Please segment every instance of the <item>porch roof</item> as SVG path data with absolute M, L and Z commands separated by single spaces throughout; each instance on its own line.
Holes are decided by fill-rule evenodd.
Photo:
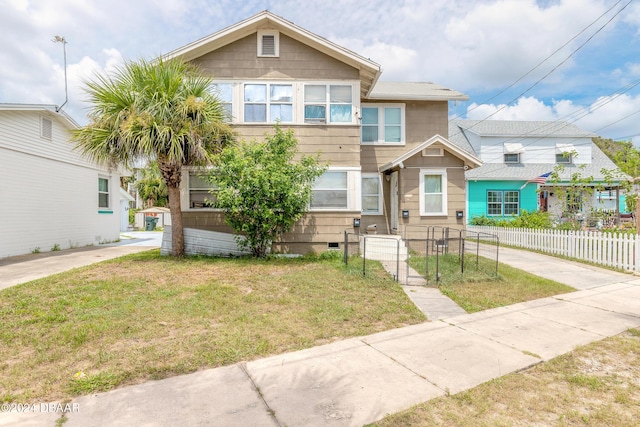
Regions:
M 397 158 L 379 167 L 379 172 L 383 172 L 398 166 L 403 162 L 413 156 L 419 153 L 426 148 L 437 142 L 443 145 L 445 149 L 464 161 L 465 165 L 474 168 L 479 166 L 482 164 L 481 160 L 470 153 L 461 149 L 450 141 L 440 135 L 435 135 L 421 144 L 409 150 Z

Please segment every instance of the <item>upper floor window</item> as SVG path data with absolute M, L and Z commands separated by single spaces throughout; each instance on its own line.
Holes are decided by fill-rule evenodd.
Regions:
M 233 83 L 215 83 L 214 87 L 216 91 L 216 94 L 221 102 L 226 112 L 228 121 L 231 122 L 233 115 Z
M 400 104 L 391 104 L 387 105 L 367 105 L 362 107 L 362 144 L 404 144 L 405 140 L 404 109 L 404 105 Z
M 573 158 L 576 153 L 576 150 L 573 144 L 567 143 L 556 143 L 556 163 L 572 164 Z
M 305 123 L 353 123 L 353 100 L 352 85 L 321 85 L 309 84 L 304 86 L 304 119 Z
M 277 121 L 285 123 L 293 122 L 293 94 L 292 85 L 288 84 L 280 84 L 267 83 L 263 84 L 244 84 L 244 121 L 250 123 L 273 123 Z
M 274 30 L 259 30 L 257 39 L 258 43 L 257 50 L 259 57 L 279 57 L 279 32 Z
M 572 155 L 569 153 L 557 153 L 556 156 L 556 163 L 563 164 L 571 164 L 572 162 Z
M 505 153 L 504 156 L 504 163 L 520 163 L 520 153 Z

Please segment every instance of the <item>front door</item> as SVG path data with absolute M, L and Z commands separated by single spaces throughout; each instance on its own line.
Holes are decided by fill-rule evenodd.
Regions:
M 390 226 L 392 232 L 396 232 L 398 229 L 398 172 L 396 171 L 391 174 L 390 183 Z

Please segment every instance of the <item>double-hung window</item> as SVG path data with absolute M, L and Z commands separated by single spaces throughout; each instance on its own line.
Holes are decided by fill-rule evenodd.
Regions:
M 216 188 L 212 183 L 210 183 L 206 176 L 206 172 L 190 171 L 188 181 L 189 203 L 189 208 L 193 209 L 210 208 L 214 207 L 216 200 L 215 192 Z
M 291 84 L 280 84 L 266 83 L 262 84 L 253 83 L 249 84 L 244 84 L 244 122 L 251 123 L 273 123 L 277 121 L 285 123 L 289 123 L 293 122 L 293 90 Z
M 519 215 L 519 191 L 494 191 L 492 190 L 487 192 L 487 216 L 493 216 Z
M 352 85 L 325 85 L 309 84 L 304 86 L 304 119 L 305 123 L 353 123 L 353 89 Z
M 226 118 L 228 122 L 232 122 L 233 112 L 233 83 L 216 83 L 212 86 L 214 86 L 216 95 L 221 102 L 226 112 L 227 116 Z
M 372 174 L 370 175 L 363 175 L 362 178 L 361 194 L 362 200 L 362 215 L 368 214 L 370 215 L 381 214 L 381 201 L 380 192 L 381 186 L 379 174 Z
M 109 179 L 105 178 L 98 178 L 98 207 L 108 209 L 110 205 Z
M 310 206 L 313 209 L 348 209 L 348 178 L 347 171 L 327 171 L 316 180 L 312 194 L 312 198 Z
M 421 169 L 419 185 L 420 193 L 420 214 L 423 216 L 445 216 L 448 214 L 447 195 L 447 174 L 445 169 Z
M 404 144 L 405 140 L 404 113 L 405 115 L 404 105 L 398 104 L 372 105 L 370 104 L 362 106 L 362 134 L 361 136 L 363 144 Z

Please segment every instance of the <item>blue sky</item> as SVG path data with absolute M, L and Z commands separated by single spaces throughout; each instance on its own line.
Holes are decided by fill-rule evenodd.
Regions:
M 267 9 L 304 28 L 382 64 L 382 81 L 431 81 L 470 95 L 470 101 L 451 104 L 450 114 L 473 119 L 542 120 L 565 120 L 608 138 L 631 139 L 640 146 L 640 85 L 635 86 L 640 80 L 640 0 L 370 0 L 366 2 L 346 0 L 251 0 L 247 1 L 229 0 L 0 0 L 0 21 L 4 42 L 0 55 L 0 102 L 62 104 L 64 100 L 63 46 L 50 41 L 55 34 L 66 38 L 70 101 L 64 109 L 80 123 L 84 123 L 87 105 L 83 101 L 82 82 L 94 74 L 107 72 L 125 59 L 152 58 L 210 34 Z M 538 68 L 533 68 L 560 49 Z

